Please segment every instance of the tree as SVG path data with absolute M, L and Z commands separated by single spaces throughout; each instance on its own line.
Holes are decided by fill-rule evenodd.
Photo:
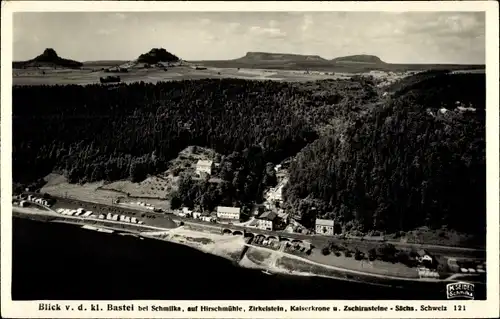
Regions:
M 355 248 L 355 258 L 356 260 L 360 260 L 364 259 L 364 253 L 362 252 L 357 248 Z
M 329 247 L 325 247 L 327 246 L 323 247 L 322 252 L 323 256 L 324 254 L 325 256 L 330 254 L 330 250 Z
M 394 245 L 393 245 L 389 243 L 384 243 L 378 247 L 378 255 L 380 255 L 383 261 L 395 261 L 395 255 L 397 251 L 397 250 Z
M 178 209 L 180 208 L 182 204 L 182 200 L 180 198 L 178 193 L 174 193 L 171 198 L 171 209 Z
M 141 181 L 145 179 L 146 175 L 144 169 L 144 165 L 141 164 L 143 163 L 134 162 L 132 163 L 131 163 L 129 171 L 131 181 L 136 183 Z
M 225 156 L 220 168 L 222 178 L 232 184 L 236 172 L 240 172 L 242 183 L 231 185 L 215 199 L 216 204 L 231 204 L 262 201 L 262 191 L 273 184 L 273 165 L 293 156 L 289 167 L 290 181 L 284 191 L 284 196 L 292 214 L 302 218 L 306 227 L 313 227 L 315 218 L 338 218 L 346 228 L 362 231 L 378 230 L 388 232 L 411 230 L 424 224 L 433 229 L 447 224 L 449 229 L 484 235 L 486 219 L 485 85 L 484 74 L 453 74 L 427 72 L 400 81 L 389 88 L 392 98 L 380 100 L 375 94 L 375 84 L 362 78 L 334 81 L 318 81 L 313 84 L 251 81 L 235 79 L 211 79 L 168 82 L 124 84 L 112 89 L 103 85 L 27 86 L 14 86 L 12 90 L 13 134 L 13 181 L 28 185 L 54 171 L 64 172 L 69 182 L 98 181 L 113 181 L 132 177 L 136 180 L 164 172 L 169 162 L 178 156 L 179 152 L 191 145 L 210 148 Z M 472 104 L 477 112 L 463 113 L 452 111 L 442 114 L 437 110 L 442 107 L 452 110 L 457 100 L 467 105 Z M 183 193 L 182 200 L 197 202 L 196 194 L 205 191 L 202 185 L 193 186 L 192 192 Z M 319 210 L 314 211 L 302 206 L 304 202 L 313 203 Z M 469 211 L 479 211 L 478 217 L 470 220 Z
M 368 257 L 370 261 L 372 261 L 376 259 L 377 257 L 377 252 L 375 248 L 370 248 L 372 249 L 369 249 L 368 253 Z

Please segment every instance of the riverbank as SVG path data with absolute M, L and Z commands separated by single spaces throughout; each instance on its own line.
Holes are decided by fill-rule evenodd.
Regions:
M 47 223 L 21 218 L 14 218 L 12 232 L 12 299 L 17 300 L 374 300 L 446 300 L 446 287 L 443 283 L 422 287 L 407 284 L 404 288 L 381 286 L 359 282 L 285 273 L 264 274 L 260 269 L 246 267 L 228 260 L 187 246 L 149 238 L 140 239 L 139 235 L 119 235 L 125 232 L 109 233 L 87 230 L 78 225 Z M 476 285 L 476 299 L 485 300 L 485 288 Z
M 203 232 L 190 229 L 189 226 L 181 226 L 173 229 L 157 232 L 142 232 L 138 235 L 153 239 L 166 241 L 177 244 L 184 245 L 197 249 L 205 253 L 215 255 L 229 260 L 233 262 L 238 262 L 245 248 L 245 239 L 241 236 L 223 235 L 208 231 Z
M 208 228 L 202 229 L 198 227 L 193 228 L 187 225 L 169 229 L 151 229 L 151 226 L 144 226 L 124 227 L 120 225 L 105 224 L 98 221 L 87 222 L 80 219 L 76 220 L 55 218 L 48 220 L 40 215 L 41 220 L 62 223 L 75 224 L 80 226 L 89 225 L 97 228 L 114 230 L 117 234 L 129 234 L 133 236 L 164 241 L 193 248 L 205 253 L 224 258 L 242 267 L 269 271 L 275 273 L 304 276 L 320 276 L 340 280 L 353 281 L 381 285 L 401 285 L 445 282 L 441 280 L 421 279 L 417 277 L 399 277 L 395 274 L 388 273 L 384 274 L 372 272 L 366 272 L 361 269 L 354 269 L 344 268 L 338 265 L 324 264 L 306 257 L 302 257 L 276 250 L 249 244 L 251 238 L 246 238 L 240 235 L 224 234 L 218 233 L 215 228 Z M 20 217 L 38 218 L 32 216 L 21 216 L 25 214 L 16 214 Z

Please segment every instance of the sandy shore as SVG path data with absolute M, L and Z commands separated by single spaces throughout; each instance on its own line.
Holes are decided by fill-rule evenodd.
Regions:
M 199 250 L 208 253 L 229 259 L 233 261 L 237 260 L 242 253 L 245 246 L 245 242 L 242 236 L 225 235 L 221 235 L 208 232 L 203 232 L 191 230 L 183 226 L 160 232 L 146 232 L 140 233 L 141 236 L 168 241 L 173 243 L 182 244 Z
M 338 279 L 350 281 L 358 281 L 370 283 L 381 283 L 386 280 L 391 281 L 395 280 L 400 283 L 415 283 L 430 280 L 425 280 L 414 278 L 406 278 L 376 274 L 322 264 L 305 258 L 266 248 L 247 244 L 244 237 L 190 229 L 187 225 L 169 229 L 148 230 L 144 227 L 143 231 L 128 229 L 116 229 L 111 225 L 99 225 L 95 224 L 84 227 L 89 229 L 96 228 L 115 230 L 119 233 L 128 233 L 133 236 L 162 240 L 183 245 L 236 262 L 242 267 L 264 270 L 279 274 L 306 276 L 314 276 Z M 57 221 L 83 226 L 82 221 L 65 220 Z M 54 216 L 47 212 L 43 216 Z M 29 216 L 36 216 L 40 215 L 35 213 Z

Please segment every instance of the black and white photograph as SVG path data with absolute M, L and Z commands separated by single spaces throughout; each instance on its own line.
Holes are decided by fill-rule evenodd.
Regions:
M 446 301 L 487 300 L 487 279 L 498 278 L 498 196 L 495 211 L 488 212 L 487 192 L 499 190 L 487 188 L 487 140 L 496 143 L 493 160 L 498 160 L 498 135 L 487 138 L 487 13 L 483 10 L 388 11 L 326 10 L 308 11 L 282 10 L 218 10 L 181 11 L 121 9 L 116 2 L 112 11 L 85 10 L 12 12 L 12 59 L 2 61 L 2 73 L 8 69 L 12 88 L 8 106 L 2 90 L 2 128 L 8 120 L 11 137 L 2 130 L 2 151 L 11 150 L 11 171 L 2 159 L 2 200 L 13 206 L 2 206 L 2 225 L 7 218 L 11 229 L 10 292 L 11 301 L 91 301 L 192 300 L 194 305 L 212 301 L 273 301 L 272 311 L 294 311 L 280 301 L 346 300 L 363 311 L 363 300 L 441 301 L 440 305 L 421 302 L 403 310 L 426 312 L 446 310 Z M 496 239 L 496 265 L 487 259 L 487 234 Z M 488 106 L 488 116 L 498 117 L 498 104 Z M 496 226 L 487 229 L 488 214 L 496 214 Z M 57 306 L 41 303 L 36 310 L 50 310 Z M 115 303 L 104 310 L 125 311 Z M 458 317 L 462 308 L 447 306 Z

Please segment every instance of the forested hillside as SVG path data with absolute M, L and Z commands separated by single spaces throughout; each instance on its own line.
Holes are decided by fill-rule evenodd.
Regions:
M 326 107 L 334 108 L 328 97 L 310 93 L 311 90 L 297 89 L 296 84 L 225 79 L 219 80 L 184 81 L 153 84 L 139 83 L 109 87 L 99 85 L 79 86 L 26 86 L 13 88 L 13 167 L 14 181 L 30 182 L 55 170 L 64 173 L 71 182 L 83 182 L 103 180 L 111 181 L 127 178 L 140 181 L 147 175 L 164 171 L 169 160 L 176 157 L 179 151 L 190 145 L 207 146 L 222 154 L 231 155 L 222 165 L 226 180 L 232 185 L 235 178 L 244 179 L 246 183 L 237 183 L 243 192 L 246 184 L 250 182 L 252 186 L 237 197 L 243 199 L 254 199 L 259 197 L 259 192 L 251 194 L 261 182 L 268 162 L 276 163 L 287 157 L 295 155 L 301 148 L 316 138 L 315 125 L 325 121 L 324 115 L 329 113 Z M 358 82 L 346 81 L 339 84 L 334 96 L 335 101 L 350 105 L 364 90 Z M 247 156 L 248 151 L 259 156 Z M 306 111 L 308 107 L 316 110 Z
M 343 120 L 348 124 L 333 130 L 304 149 L 292 164 L 290 182 L 285 192 L 290 206 L 297 214 L 302 215 L 305 223 L 310 224 L 317 215 L 329 218 L 338 218 L 347 227 L 366 231 L 372 229 L 394 231 L 423 226 L 439 227 L 443 225 L 467 232 L 484 231 L 486 214 L 485 129 L 485 75 L 455 75 L 437 74 L 422 81 L 403 86 L 394 94 L 395 98 L 387 101 L 383 107 L 370 109 L 365 115 L 351 114 Z M 476 107 L 477 112 L 465 113 L 454 110 L 456 101 Z M 443 114 L 438 111 L 441 106 L 450 110 Z
M 308 226 L 317 217 L 338 218 L 346 228 L 390 230 L 408 229 L 424 225 L 439 227 L 443 225 L 462 230 L 476 232 L 485 226 L 485 148 L 484 75 L 449 75 L 438 73 L 405 80 L 394 86 L 392 98 L 382 98 L 371 81 L 360 77 L 350 80 L 333 80 L 303 83 L 290 83 L 228 79 L 220 80 L 177 81 L 153 84 L 135 83 L 109 87 L 99 85 L 77 86 L 29 86 L 13 88 L 13 176 L 15 182 L 29 183 L 53 171 L 63 172 L 71 182 L 108 181 L 129 178 L 135 181 L 166 170 L 169 160 L 176 157 L 179 151 L 190 145 L 209 147 L 223 155 L 218 174 L 223 183 L 214 183 L 183 178 L 179 190 L 172 199 L 172 205 L 199 205 L 211 210 L 216 204 L 237 205 L 261 200 L 262 190 L 277 183 L 272 167 L 286 157 L 295 157 L 290 167 L 290 181 L 285 191 L 287 207 Z M 476 112 L 462 113 L 454 109 L 457 101 L 476 107 Z M 443 106 L 450 112 L 438 112 Z

